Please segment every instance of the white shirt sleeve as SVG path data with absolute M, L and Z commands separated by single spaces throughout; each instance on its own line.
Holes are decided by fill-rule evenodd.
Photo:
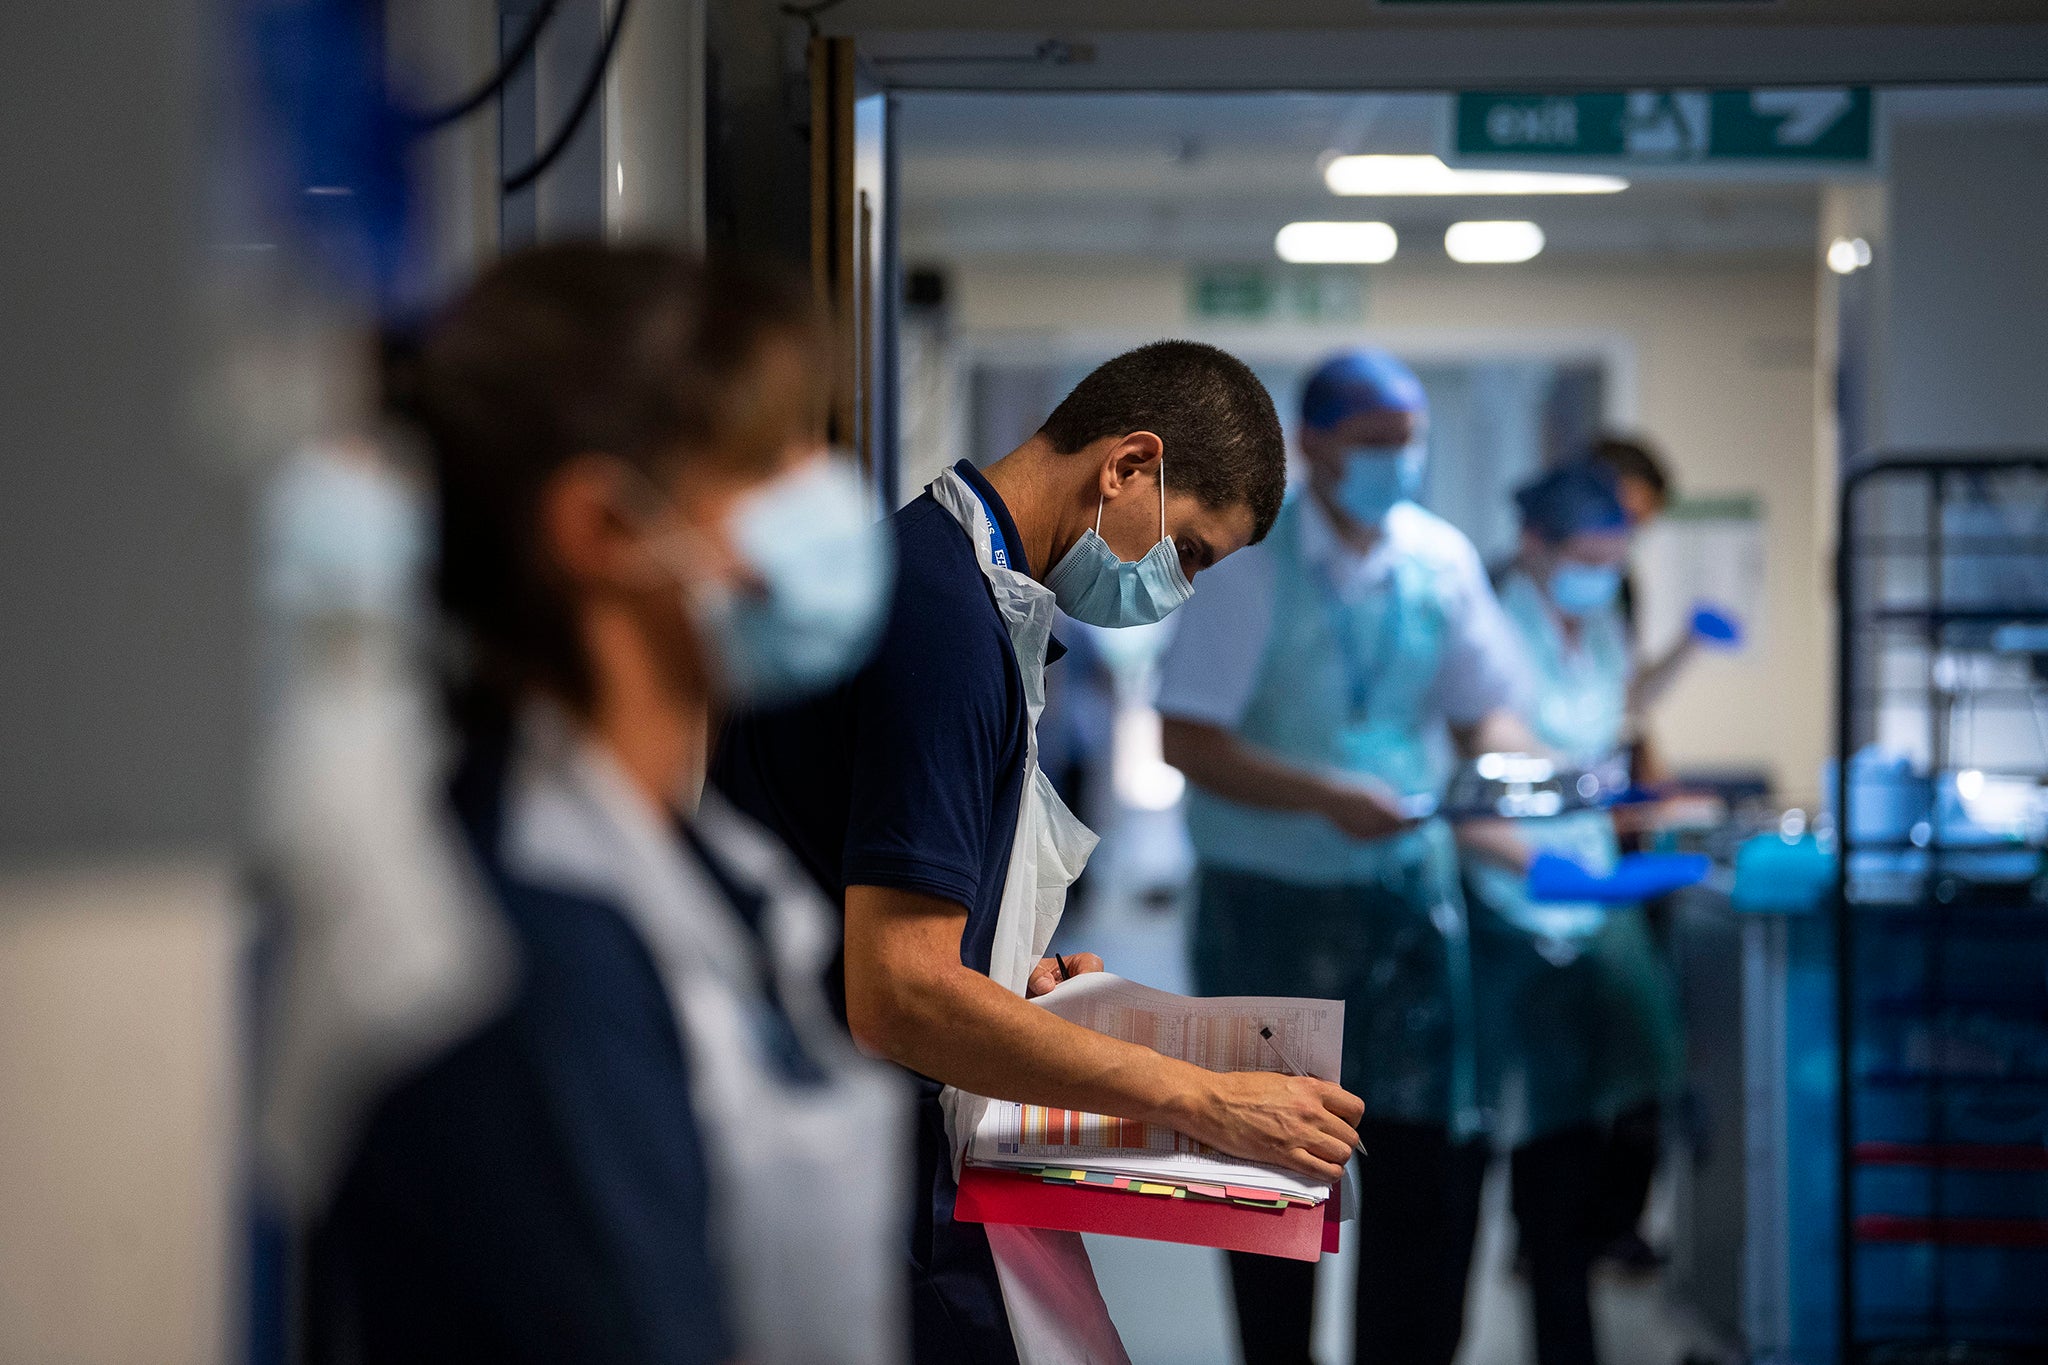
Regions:
M 1480 558 L 1467 540 L 1461 547 L 1462 552 L 1449 556 L 1442 571 L 1449 575 L 1445 596 L 1449 609 L 1449 635 L 1435 685 L 1444 717 L 1455 726 L 1470 726 L 1495 710 L 1514 707 L 1519 699 L 1519 681 L 1527 671 L 1513 629 L 1500 608 Z
M 1276 567 L 1267 548 L 1255 545 L 1230 556 L 1197 576 L 1193 596 L 1170 617 L 1176 632 L 1162 659 L 1158 708 L 1164 716 L 1234 728 L 1250 702 L 1271 630 Z

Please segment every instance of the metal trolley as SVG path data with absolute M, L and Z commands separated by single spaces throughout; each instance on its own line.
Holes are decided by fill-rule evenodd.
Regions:
M 2042 849 L 2048 778 L 2048 452 L 1994 456 L 1928 454 L 1878 457 L 1851 468 L 1841 490 L 1838 563 L 1837 968 L 1840 1314 L 1841 1360 L 1898 1365 L 2048 1361 L 2048 883 Z

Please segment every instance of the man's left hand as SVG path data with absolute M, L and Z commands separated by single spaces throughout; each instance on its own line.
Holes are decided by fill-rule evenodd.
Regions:
M 1058 959 L 1048 957 L 1041 960 L 1031 973 L 1027 983 L 1026 998 L 1041 996 L 1052 990 L 1064 979 Z M 1105 970 L 1102 959 L 1094 953 L 1075 953 L 1063 955 L 1067 977 Z

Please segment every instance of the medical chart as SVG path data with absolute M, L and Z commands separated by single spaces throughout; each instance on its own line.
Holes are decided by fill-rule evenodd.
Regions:
M 1107 973 L 1088 973 L 1064 983 L 1035 1003 L 1072 1022 L 1214 1071 L 1299 1071 L 1334 1082 L 1340 1074 L 1343 1002 L 1283 997 L 1185 997 L 1143 986 Z M 1077 1177 L 1155 1181 L 1185 1188 L 1254 1191 L 1291 1202 L 1318 1203 L 1328 1196 L 1329 1187 L 1278 1168 L 1226 1157 L 1171 1129 L 1132 1120 L 997 1100 L 989 1104 L 965 1153 L 968 1164 L 1022 1170 L 1070 1170 Z

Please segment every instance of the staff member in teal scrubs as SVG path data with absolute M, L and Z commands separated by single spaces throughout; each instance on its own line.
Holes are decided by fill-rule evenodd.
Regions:
M 1588 1291 L 1588 1270 L 1596 1250 L 1605 1127 L 1618 1116 L 1666 1095 L 1682 1081 L 1684 1057 L 1675 994 L 1648 937 L 1641 909 L 1600 890 L 1599 900 L 1565 901 L 1532 898 L 1526 869 L 1480 856 L 1468 864 L 1485 1089 L 1506 1104 L 1514 1207 L 1529 1275 L 1538 1365 L 1593 1365 L 1597 1359 Z M 1632 668 L 1628 634 L 1617 600 L 1631 529 L 1610 473 L 1595 465 L 1577 464 L 1552 471 L 1517 492 L 1524 525 L 1520 551 L 1498 580 L 1499 600 L 1525 656 L 1520 706 L 1538 741 L 1581 767 L 1608 760 L 1623 743 Z M 1588 885 L 1626 875 L 1612 816 L 1599 810 L 1519 823 L 1516 831 L 1532 852 L 1566 860 L 1589 873 Z
M 1362 350 L 1335 355 L 1312 375 L 1303 394 L 1299 442 L 1309 479 L 1290 496 L 1269 539 L 1213 570 L 1187 608 L 1165 664 L 1161 697 L 1166 758 L 1190 778 L 1189 821 L 1200 876 L 1192 955 L 1201 993 L 1302 995 L 1345 1000 L 1344 1085 L 1365 1101 L 1356 1359 L 1393 1365 L 1448 1365 L 1457 1350 L 1486 1152 L 1479 1130 L 1466 915 L 1450 828 L 1405 818 L 1402 797 L 1434 797 L 1447 777 L 1449 753 L 1529 747 L 1511 708 L 1514 655 L 1476 551 L 1459 531 L 1414 503 L 1424 469 L 1426 397 L 1413 372 L 1385 352 Z M 1234 1254 L 1230 1262 L 1246 1362 L 1308 1362 L 1315 1267 L 1286 1260 Z

